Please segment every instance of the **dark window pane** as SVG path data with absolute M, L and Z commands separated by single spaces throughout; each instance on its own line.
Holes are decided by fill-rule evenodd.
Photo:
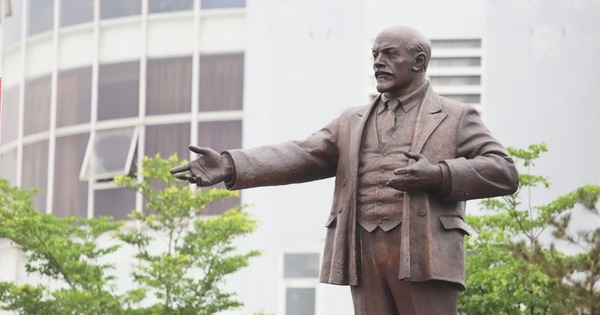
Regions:
M 149 60 L 147 68 L 147 115 L 156 115 L 189 112 L 191 107 L 192 57 L 180 57 L 178 58 L 170 58 Z
M 61 0 L 60 13 L 60 26 L 64 26 L 88 22 L 92 22 L 93 20 L 94 0 Z
M 445 39 L 443 40 L 431 40 L 432 49 L 450 49 L 471 48 L 481 48 L 481 39 Z
M 42 32 L 51 30 L 53 26 L 54 4 L 54 0 L 29 0 L 29 23 L 28 34 L 31 35 L 36 34 Z
M 1 120 L 0 124 L 1 130 L 1 136 L 2 144 L 5 144 L 9 142 L 17 139 L 18 131 L 19 93 L 19 87 L 15 86 L 2 91 L 2 97 Z
M 14 0 L 10 1 L 4 1 L 4 9 L 5 15 L 2 22 L 4 28 L 3 32 L 4 42 L 5 45 L 8 45 L 17 41 L 21 38 L 21 34 L 22 28 L 21 29 L 22 6 L 23 3 L 22 0 Z
M 91 67 L 87 67 L 63 71 L 58 74 L 57 85 L 58 90 L 57 101 L 57 127 L 61 127 L 70 125 L 86 123 L 90 122 L 91 102 L 91 79 L 92 71 Z
M 7 179 L 12 185 L 16 184 L 17 159 L 17 150 L 15 149 L 0 155 L 0 177 Z
M 141 0 L 101 0 L 100 3 L 100 18 L 103 19 L 115 18 L 119 17 L 135 15 L 141 15 Z
M 210 147 L 219 152 L 228 149 L 241 148 L 242 126 L 242 121 L 213 121 L 211 122 L 200 122 L 198 128 L 198 144 L 196 145 Z M 204 213 L 207 214 L 219 214 L 229 209 L 240 205 L 240 198 L 236 197 L 218 201 L 208 206 Z M 215 187 L 224 188 L 223 183 Z
M 236 54 L 210 55 L 202 55 L 200 58 L 200 83 L 199 107 L 200 111 L 209 111 L 238 110 L 242 109 L 243 101 L 244 54 Z
M 201 0 L 201 8 L 204 9 L 226 8 L 238 8 L 245 7 L 246 0 Z
M 133 189 L 121 188 L 113 188 L 109 189 L 101 189 L 95 191 L 94 196 L 94 217 L 103 216 L 111 216 L 116 219 L 126 219 L 129 213 L 135 210 L 135 192 Z
M 451 57 L 449 58 L 432 58 L 430 62 L 430 67 L 474 67 L 481 66 L 481 57 Z
M 24 111 L 24 134 L 27 135 L 48 130 L 50 122 L 50 108 L 51 86 L 51 76 L 45 76 L 43 77 L 27 81 L 25 84 Z
M 190 143 L 190 126 L 188 122 L 183 124 L 169 125 L 147 126 L 146 129 L 146 139 L 145 143 L 146 153 L 147 156 L 154 156 L 158 153 L 162 158 L 167 158 L 176 153 L 180 160 L 187 159 L 189 155 L 187 147 Z
M 284 255 L 284 278 L 317 278 L 319 274 L 319 254 L 293 253 L 289 253 Z
M 84 168 L 84 178 L 105 179 L 112 178 L 117 175 L 128 175 L 131 171 L 131 166 L 134 159 L 137 140 L 137 129 L 134 127 L 121 128 L 97 131 L 94 137 L 91 141 L 93 141 L 86 156 Z
M 481 85 L 481 76 L 433 76 L 429 78 L 432 85 L 442 86 L 455 85 Z
M 99 70 L 98 103 L 98 120 L 106 120 L 138 116 L 139 90 L 139 61 L 112 64 L 108 64 L 100 65 Z
M 53 213 L 61 217 L 72 216 L 87 217 L 87 201 L 88 181 L 79 181 L 79 174 L 83 161 L 88 140 L 90 134 L 80 134 L 75 136 L 59 137 L 56 140 L 55 173 L 54 178 Z
M 25 189 L 36 188 L 40 190 L 38 194 L 33 197 L 34 206 L 39 211 L 44 213 L 46 210 L 46 194 L 48 165 L 48 160 L 40 157 L 47 157 L 49 153 L 48 150 L 48 140 L 27 145 L 23 147 L 22 183 L 22 188 Z
M 449 95 L 442 95 L 444 96 L 455 100 L 460 102 L 474 104 L 479 104 L 481 101 L 481 96 L 478 94 L 453 94 Z
M 193 9 L 193 0 L 148 0 L 148 10 L 150 13 L 174 11 L 189 10 Z
M 316 292 L 314 288 L 286 288 L 286 315 L 315 315 L 315 294 Z

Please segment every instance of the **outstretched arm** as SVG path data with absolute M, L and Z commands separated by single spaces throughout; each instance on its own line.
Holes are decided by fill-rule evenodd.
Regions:
M 216 151 L 207 147 L 199 147 L 191 145 L 190 144 L 189 149 L 200 156 L 198 158 L 188 163 L 174 168 L 170 170 L 171 174 L 174 174 L 176 178 L 187 181 L 198 186 L 212 186 L 224 181 L 230 181 L 232 174 L 232 168 L 231 163 L 227 157 L 220 154 Z

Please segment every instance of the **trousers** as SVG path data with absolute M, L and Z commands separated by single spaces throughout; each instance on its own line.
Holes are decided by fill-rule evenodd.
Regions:
M 356 315 L 457 315 L 458 286 L 450 282 L 433 280 L 421 282 L 402 281 L 398 279 L 400 255 L 400 225 L 386 232 L 379 228 L 369 232 L 359 226 L 360 262 L 360 276 L 358 286 L 352 286 L 351 291 L 355 313 Z

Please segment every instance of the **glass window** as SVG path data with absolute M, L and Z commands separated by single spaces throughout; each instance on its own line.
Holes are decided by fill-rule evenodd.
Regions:
M 448 95 L 443 95 L 443 96 L 456 100 L 460 102 L 474 104 L 480 104 L 481 100 L 481 96 L 478 94 L 452 94 Z
M 87 200 L 88 182 L 79 180 L 79 172 L 83 162 L 89 134 L 80 134 L 75 136 L 58 137 L 56 140 L 56 145 L 53 206 L 53 213 L 61 217 L 72 216 L 87 217 Z
M 133 189 L 114 187 L 116 188 L 102 189 L 95 190 L 94 195 L 94 216 L 111 216 L 115 219 L 126 219 L 129 213 L 135 210 L 135 204 L 136 194 Z
M 138 129 L 135 127 L 127 127 L 125 128 L 111 129 L 98 131 L 90 137 L 80 175 L 81 179 L 110 179 L 117 175 L 126 175 L 132 173 L 132 166 L 134 160 L 138 134 Z
M 474 48 L 481 48 L 481 39 L 443 39 L 441 40 L 431 40 L 432 49 L 445 49 L 449 48 L 451 49 Z
M 238 8 L 245 7 L 246 0 L 201 0 L 201 8 L 204 9 L 228 8 Z
M 317 278 L 319 274 L 319 254 L 313 253 L 286 253 L 284 256 L 284 278 Z
M 430 79 L 431 84 L 440 86 L 443 85 L 481 85 L 481 76 L 431 76 Z
M 29 23 L 28 34 L 32 35 L 53 29 L 54 1 L 55 0 L 29 0 Z
M 30 80 L 25 83 L 24 110 L 24 134 L 27 135 L 48 130 L 50 122 L 51 75 Z
M 315 296 L 316 292 L 315 288 L 286 288 L 286 315 L 315 315 Z
M 67 126 L 77 124 L 87 123 L 90 121 L 91 103 L 91 87 L 92 67 L 85 67 L 59 72 L 57 79 L 57 116 L 56 121 L 57 127 Z
M 10 1 L 4 1 L 4 8 L 3 10 L 4 16 L 2 21 L 4 29 L 3 31 L 4 43 L 6 45 L 12 44 L 20 39 L 22 30 L 21 26 L 22 8 L 22 0 L 14 0 Z
M 193 10 L 193 0 L 148 0 L 148 9 L 149 13 L 164 12 L 176 11 L 189 10 Z
M 139 61 L 100 65 L 99 70 L 98 103 L 98 120 L 105 120 L 132 117 L 138 116 L 139 90 Z
M 36 188 L 40 190 L 32 199 L 35 207 L 39 212 L 46 212 L 46 192 L 48 168 L 48 159 L 39 157 L 48 157 L 48 141 L 43 141 L 23 146 L 23 153 L 22 176 L 22 188 L 27 189 Z
M 89 22 L 93 21 L 94 0 L 61 0 L 60 11 L 60 26 L 65 26 Z
M 141 14 L 141 0 L 101 0 L 100 3 L 100 19 L 107 19 Z
M 17 157 L 17 149 L 4 153 L 0 155 L 0 177 L 7 179 L 12 185 L 16 185 Z
M 481 57 L 467 57 L 445 58 L 436 58 L 431 58 L 430 65 L 432 67 L 477 67 L 481 66 Z
M 148 60 L 146 81 L 147 85 L 146 99 L 147 106 L 146 115 L 156 115 L 189 112 L 191 107 L 192 56 L 188 57 L 169 58 Z
M 200 111 L 241 110 L 243 103 L 243 88 L 244 66 L 244 54 L 238 53 L 237 54 L 203 55 L 200 58 L 200 83 L 199 107 Z
M 0 124 L 1 130 L 1 136 L 2 144 L 5 144 L 9 142 L 17 139 L 18 133 L 18 126 L 19 122 L 18 118 L 19 106 L 19 86 L 8 88 L 2 91 L 2 97 L 1 120 Z
M 162 158 L 167 158 L 176 153 L 181 160 L 188 159 L 189 155 L 188 145 L 190 144 L 190 123 L 182 123 L 184 124 L 146 126 L 145 147 L 146 151 L 145 155 L 150 156 L 154 156 L 158 153 Z

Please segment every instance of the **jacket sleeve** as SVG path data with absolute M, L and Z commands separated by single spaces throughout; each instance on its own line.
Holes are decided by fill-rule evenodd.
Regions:
M 263 146 L 247 149 L 229 150 L 222 153 L 229 157 L 233 165 L 232 181 L 226 184 L 228 189 L 233 190 L 263 186 L 281 185 L 305 182 L 327 178 L 335 175 L 338 158 L 338 150 L 336 144 L 336 136 L 340 119 L 338 118 L 304 140 L 290 141 L 276 145 Z
M 456 201 L 492 197 L 514 193 L 518 188 L 518 173 L 512 159 L 504 148 L 491 134 L 481 120 L 478 111 L 469 105 L 463 112 L 458 122 L 455 142 L 457 146 L 455 158 L 441 161 L 446 165 L 444 182 L 449 185 L 445 191 L 444 198 L 450 201 Z

